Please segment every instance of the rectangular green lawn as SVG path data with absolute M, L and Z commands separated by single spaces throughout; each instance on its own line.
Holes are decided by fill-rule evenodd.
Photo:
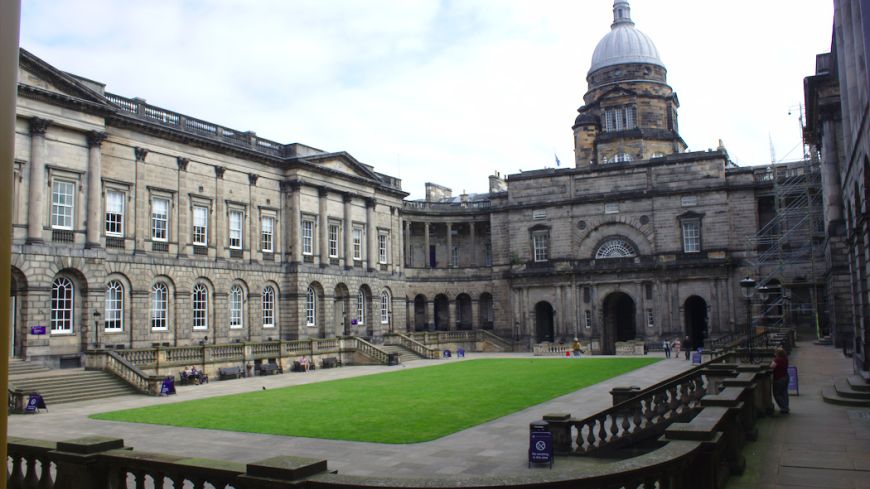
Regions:
M 91 415 L 95 419 L 291 436 L 398 444 L 428 441 L 478 425 L 656 362 L 655 358 L 606 358 L 560 359 L 480 359 L 412 369 L 400 369 L 387 373 L 160 405 Z

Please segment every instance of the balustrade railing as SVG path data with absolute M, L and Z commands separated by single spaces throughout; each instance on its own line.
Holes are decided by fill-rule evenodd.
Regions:
M 211 345 L 206 347 L 209 351 L 208 355 L 214 360 L 223 361 L 241 361 L 245 359 L 244 344 L 227 344 L 225 345 Z
M 485 330 L 478 330 L 476 331 L 479 336 L 481 340 L 487 341 L 493 344 L 502 349 L 502 351 L 513 351 L 514 347 L 513 343 L 489 331 Z
M 157 350 L 153 348 L 147 349 L 113 350 L 117 355 L 132 364 L 145 367 L 155 365 L 157 361 Z
M 310 340 L 312 345 L 311 348 L 314 353 L 329 352 L 338 351 L 340 348 L 340 344 L 339 339 L 335 338 L 329 339 L 314 339 Z
M 134 387 L 140 392 L 153 395 L 159 394 L 159 383 L 162 377 L 158 376 L 150 376 L 146 374 L 133 364 L 121 356 L 115 351 L 109 350 L 101 353 L 105 355 L 105 361 L 103 369 L 115 375 Z
M 436 359 L 440 358 L 441 354 L 439 350 L 431 348 L 417 341 L 402 334 L 396 333 L 384 335 L 384 345 L 398 345 L 424 358 L 432 359 Z
M 280 356 L 280 342 L 265 342 L 263 343 L 255 343 L 251 344 L 251 354 L 257 358 L 272 358 Z
M 388 364 L 388 353 L 372 344 L 360 338 L 354 338 L 350 340 L 344 340 L 355 344 L 355 349 L 358 351 L 382 364 Z
M 565 356 L 566 353 L 571 351 L 571 346 L 566 344 L 543 343 L 534 344 L 533 355 L 538 356 Z
M 190 365 L 203 363 L 204 354 L 204 347 L 200 346 L 186 346 L 184 347 L 173 347 L 162 349 L 166 355 L 166 365 L 169 366 Z

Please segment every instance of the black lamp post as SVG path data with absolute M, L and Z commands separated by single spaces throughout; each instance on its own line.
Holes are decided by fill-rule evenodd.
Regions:
M 746 300 L 747 318 L 747 325 L 746 327 L 749 363 L 753 363 L 752 335 L 751 326 L 751 300 L 755 291 L 756 281 L 747 276 L 739 282 L 742 289 L 742 293 Z

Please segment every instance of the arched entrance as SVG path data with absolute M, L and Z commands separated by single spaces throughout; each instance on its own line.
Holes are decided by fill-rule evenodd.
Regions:
M 469 295 L 464 293 L 457 296 L 456 303 L 456 322 L 458 330 L 472 330 L 472 303 Z
M 684 304 L 684 316 L 686 329 L 686 333 L 689 337 L 690 341 L 690 346 L 692 350 L 703 347 L 704 341 L 708 335 L 708 323 L 707 304 L 705 300 L 698 296 L 692 296 L 687 298 Z
M 333 316 L 335 324 L 333 332 L 335 336 L 345 336 L 350 334 L 349 329 L 349 320 L 347 314 L 349 306 L 349 294 L 348 289 L 345 284 L 341 283 L 336 285 L 334 292 L 333 311 Z
M 426 320 L 426 297 L 422 295 L 417 295 L 414 300 L 414 327 L 415 331 L 424 331 L 427 329 Z
M 434 304 L 434 319 L 435 329 L 438 331 L 447 331 L 449 328 L 449 302 L 446 295 L 440 294 L 435 297 Z
M 616 292 L 609 294 L 603 301 L 604 323 L 602 338 L 602 352 L 605 354 L 615 354 L 615 342 L 619 342 L 633 340 L 636 338 L 636 309 L 634 300 L 627 294 L 623 292 Z
M 536 342 L 554 342 L 554 310 L 551 304 L 545 301 L 541 301 L 535 305 Z

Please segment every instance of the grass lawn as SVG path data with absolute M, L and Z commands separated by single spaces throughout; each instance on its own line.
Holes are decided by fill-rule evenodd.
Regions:
M 387 373 L 224 396 L 92 415 L 93 419 L 121 421 L 279 435 L 399 444 L 429 441 L 506 415 L 656 362 L 655 358 L 560 359 L 480 359 L 412 369 L 400 369 Z

